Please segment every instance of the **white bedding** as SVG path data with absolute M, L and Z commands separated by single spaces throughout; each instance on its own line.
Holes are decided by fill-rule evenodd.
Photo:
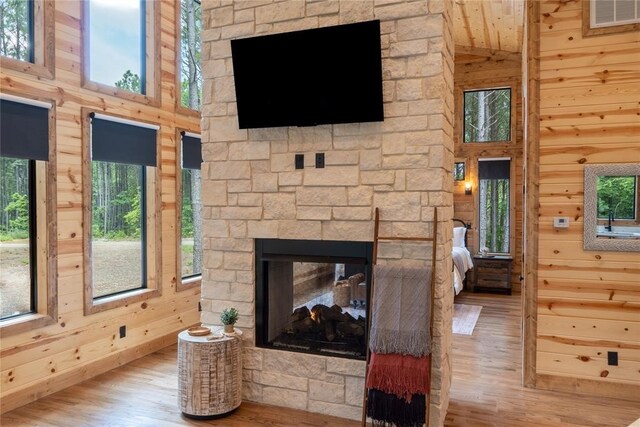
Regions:
M 454 268 L 454 278 L 453 283 L 455 294 L 459 294 L 463 288 L 463 282 L 466 276 L 467 271 L 473 268 L 472 258 L 470 252 L 464 247 L 453 247 L 452 252 Z

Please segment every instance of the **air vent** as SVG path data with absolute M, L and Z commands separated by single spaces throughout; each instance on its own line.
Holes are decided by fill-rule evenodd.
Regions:
M 591 0 L 591 28 L 596 28 L 635 23 L 640 22 L 640 0 Z

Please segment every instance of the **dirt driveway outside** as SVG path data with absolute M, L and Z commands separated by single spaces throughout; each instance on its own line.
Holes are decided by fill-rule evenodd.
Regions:
M 92 263 L 94 271 L 94 296 L 101 296 L 124 290 L 134 289 L 141 286 L 142 267 L 142 254 L 140 241 L 118 240 L 94 240 L 93 245 Z M 15 240 L 8 242 L 0 242 L 0 318 L 19 313 L 30 311 L 29 258 L 28 240 Z M 187 251 L 183 251 L 183 265 L 187 265 L 190 261 L 192 254 Z M 77 283 L 81 287 L 83 283 Z

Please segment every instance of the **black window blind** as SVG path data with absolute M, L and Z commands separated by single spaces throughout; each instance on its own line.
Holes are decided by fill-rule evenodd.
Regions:
M 0 99 L 0 155 L 4 157 L 11 157 L 32 160 L 48 161 L 49 141 L 49 110 L 45 108 L 8 100 Z
M 97 117 L 92 117 L 92 160 L 148 166 L 156 166 L 156 146 L 157 130 L 145 127 L 139 126 L 102 119 Z
M 196 137 L 188 136 L 190 135 L 182 134 L 182 167 L 192 169 L 201 169 L 202 158 L 201 149 L 201 139 Z

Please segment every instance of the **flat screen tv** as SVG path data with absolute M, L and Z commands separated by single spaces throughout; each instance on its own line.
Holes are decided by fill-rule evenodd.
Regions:
M 240 129 L 255 128 L 383 121 L 382 73 L 381 64 L 380 22 L 376 20 L 358 23 L 233 40 L 231 46 L 239 124 Z

